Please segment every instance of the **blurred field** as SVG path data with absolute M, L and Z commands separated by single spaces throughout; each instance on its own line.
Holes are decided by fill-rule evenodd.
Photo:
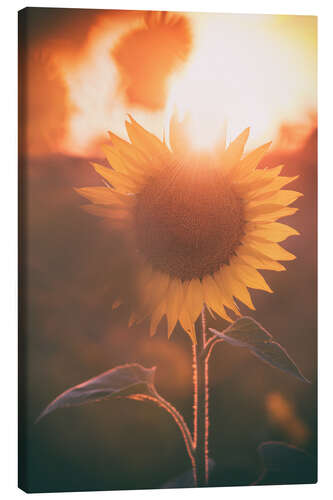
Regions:
M 123 306 L 112 312 L 111 305 L 119 289 L 133 297 L 131 263 L 121 234 L 110 230 L 104 222 L 81 211 L 80 199 L 72 187 L 99 184 L 99 179 L 86 159 L 57 155 L 36 158 L 21 156 L 20 161 L 21 208 L 20 359 L 21 368 L 20 381 L 21 420 L 20 424 L 21 468 L 30 492 L 156 488 L 172 477 L 188 469 L 190 465 L 179 431 L 169 415 L 152 404 L 122 399 L 56 412 L 34 426 L 34 420 L 52 399 L 66 389 L 119 364 L 136 361 L 147 367 L 157 365 L 157 389 L 175 404 L 190 423 L 192 418 L 191 345 L 186 334 L 180 330 L 168 342 L 164 324 L 154 338 L 149 338 L 147 322 L 128 330 L 127 323 L 130 306 Z M 255 448 L 263 441 L 276 440 L 297 444 L 315 457 L 317 437 L 316 418 L 316 295 L 317 285 L 316 262 L 316 180 L 317 154 L 316 128 L 294 150 L 275 149 L 265 161 L 265 165 L 286 164 L 285 175 L 301 175 L 292 186 L 306 195 L 295 203 L 301 210 L 288 221 L 301 232 L 301 237 L 291 237 L 283 246 L 297 255 L 297 260 L 287 263 L 287 273 L 265 272 L 266 276 L 275 292 L 272 296 L 261 291 L 253 293 L 257 311 L 253 314 L 287 350 L 312 384 L 305 384 L 264 364 L 244 350 L 227 345 L 218 345 L 211 358 L 210 377 L 211 389 L 210 396 L 211 414 L 210 455 L 217 465 L 211 481 L 215 485 L 245 485 L 254 481 L 260 473 L 261 465 Z M 210 320 L 210 326 L 223 327 L 225 322 Z M 286 406 L 294 424 L 283 417 Z

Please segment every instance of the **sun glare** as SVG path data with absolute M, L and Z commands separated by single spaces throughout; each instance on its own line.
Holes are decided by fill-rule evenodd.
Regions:
M 128 105 L 121 93 L 116 67 L 109 54 L 121 35 L 141 24 L 140 19 L 114 24 L 106 23 L 98 25 L 91 34 L 88 49 L 79 66 L 65 68 L 65 75 L 73 108 L 70 120 L 70 131 L 66 141 L 66 149 L 73 153 L 90 154 L 97 151 L 97 143 L 106 137 L 105 130 L 112 129 L 121 136 L 126 137 L 126 132 L 122 123 L 127 112 L 131 113 L 155 134 L 163 128 L 167 130 L 167 122 L 173 110 L 177 108 L 180 115 L 190 112 L 189 133 L 194 149 L 210 149 L 216 144 L 226 123 L 229 137 L 233 137 L 250 124 L 251 132 L 248 147 L 252 147 L 277 136 L 280 125 L 285 121 L 302 120 L 308 111 L 316 107 L 315 71 L 316 55 L 313 45 L 309 44 L 307 37 L 313 37 L 315 29 L 314 20 L 309 31 L 309 17 L 295 16 L 291 17 L 257 15 L 249 16 L 214 14 L 188 14 L 193 34 L 193 50 L 183 69 L 168 79 L 168 100 L 164 110 L 158 112 Z M 298 43 L 294 43 L 294 36 L 292 27 L 305 35 L 298 38 Z
M 193 17 L 196 35 L 196 48 L 189 63 L 181 75 L 176 75 L 171 86 L 169 102 L 169 109 L 176 107 L 182 113 L 191 112 L 190 131 L 194 149 L 210 149 L 218 140 L 224 122 L 227 122 L 227 129 L 232 138 L 251 123 L 251 133 L 248 147 L 253 147 L 263 141 L 276 136 L 279 126 L 284 120 L 302 118 L 306 111 L 315 106 L 314 71 L 307 53 L 308 44 L 293 46 L 285 37 L 283 21 L 275 25 L 270 16 L 265 16 L 209 15 Z M 295 18 L 295 24 L 302 23 L 302 19 Z M 301 75 L 300 79 L 294 80 L 294 74 Z M 299 81 L 305 82 L 303 87 L 299 87 Z

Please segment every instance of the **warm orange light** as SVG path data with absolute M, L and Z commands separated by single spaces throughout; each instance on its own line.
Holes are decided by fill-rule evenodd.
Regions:
M 305 35 L 309 29 L 309 18 L 314 25 L 314 18 L 291 16 L 270 16 L 206 14 L 192 16 L 196 34 L 196 48 L 189 64 L 181 75 L 175 77 L 170 91 L 169 110 L 176 106 L 179 112 L 191 112 L 190 133 L 194 149 L 211 148 L 219 138 L 223 124 L 227 122 L 228 133 L 233 137 L 250 124 L 252 129 L 248 146 L 253 147 L 276 136 L 280 124 L 289 119 L 302 120 L 307 110 L 316 107 L 314 43 L 310 46 L 300 39 L 297 44 L 291 43 L 291 25 Z M 286 22 L 289 30 L 286 33 Z
M 66 68 L 66 77 L 74 109 L 69 122 L 70 130 L 66 143 L 67 150 L 73 153 L 90 155 L 97 152 L 96 142 L 107 138 L 106 132 L 109 128 L 126 138 L 126 134 L 123 124 L 126 113 L 130 112 L 151 131 L 159 136 L 163 128 L 167 130 L 167 122 L 175 107 L 182 113 L 191 112 L 189 134 L 193 147 L 199 149 L 211 148 L 219 138 L 226 123 L 229 137 L 233 137 L 250 124 L 251 132 L 248 145 L 249 149 L 277 137 L 280 125 L 286 121 L 301 121 L 306 118 L 308 111 L 316 108 L 316 75 L 315 18 L 303 16 L 236 15 L 213 14 L 187 14 L 192 31 L 194 45 L 190 58 L 182 70 L 174 73 L 169 82 L 167 106 L 161 111 L 148 111 L 129 105 L 119 88 L 120 77 L 116 67 L 110 56 L 110 51 L 128 30 L 142 25 L 144 19 L 130 17 L 115 25 L 103 23 L 96 27 L 90 38 L 89 46 L 78 66 Z
M 266 398 L 266 410 L 271 421 L 282 429 L 288 436 L 291 441 L 292 442 L 298 445 L 304 444 L 309 438 L 309 430 L 305 423 L 296 415 L 293 405 L 279 392 L 270 392 Z

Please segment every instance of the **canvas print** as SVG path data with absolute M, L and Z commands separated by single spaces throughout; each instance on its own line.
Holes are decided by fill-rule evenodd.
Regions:
M 316 18 L 312 16 L 38 8 L 25 8 L 19 12 L 19 485 L 26 492 L 50 492 L 315 483 L 317 475 L 316 264 L 317 189 Z

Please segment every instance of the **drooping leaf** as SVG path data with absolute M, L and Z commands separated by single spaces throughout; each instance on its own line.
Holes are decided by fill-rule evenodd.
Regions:
M 257 480 L 252 484 L 297 484 L 312 483 L 316 482 L 316 476 L 317 474 L 315 460 L 305 451 L 295 446 L 285 443 L 272 441 L 261 443 L 258 448 L 258 452 L 261 457 L 263 465 L 263 471 Z
M 249 349 L 251 353 L 272 366 L 292 375 L 305 382 L 309 382 L 300 371 L 295 363 L 282 346 L 274 340 L 271 334 L 259 323 L 255 320 L 249 317 L 242 317 L 236 321 L 222 332 L 210 328 L 211 332 L 232 345 Z
M 155 367 L 147 369 L 138 364 L 128 364 L 116 367 L 88 380 L 65 391 L 52 401 L 44 410 L 38 418 L 36 422 L 58 408 L 79 406 L 85 404 L 102 400 L 111 397 L 126 395 L 138 392 L 148 388 L 154 383 Z
M 161 486 L 162 489 L 181 488 L 192 488 L 195 486 L 194 481 L 193 474 L 193 470 L 191 469 L 178 476 L 175 477 L 169 480 Z M 209 474 L 211 473 L 215 466 L 215 462 L 214 460 L 209 458 L 208 461 L 208 466 Z
M 257 349 L 252 349 L 252 353 L 262 360 L 266 362 L 266 363 L 294 376 L 300 380 L 305 382 L 310 383 L 308 379 L 306 379 L 300 371 L 295 363 L 291 358 L 283 347 L 275 341 L 266 342 Z

